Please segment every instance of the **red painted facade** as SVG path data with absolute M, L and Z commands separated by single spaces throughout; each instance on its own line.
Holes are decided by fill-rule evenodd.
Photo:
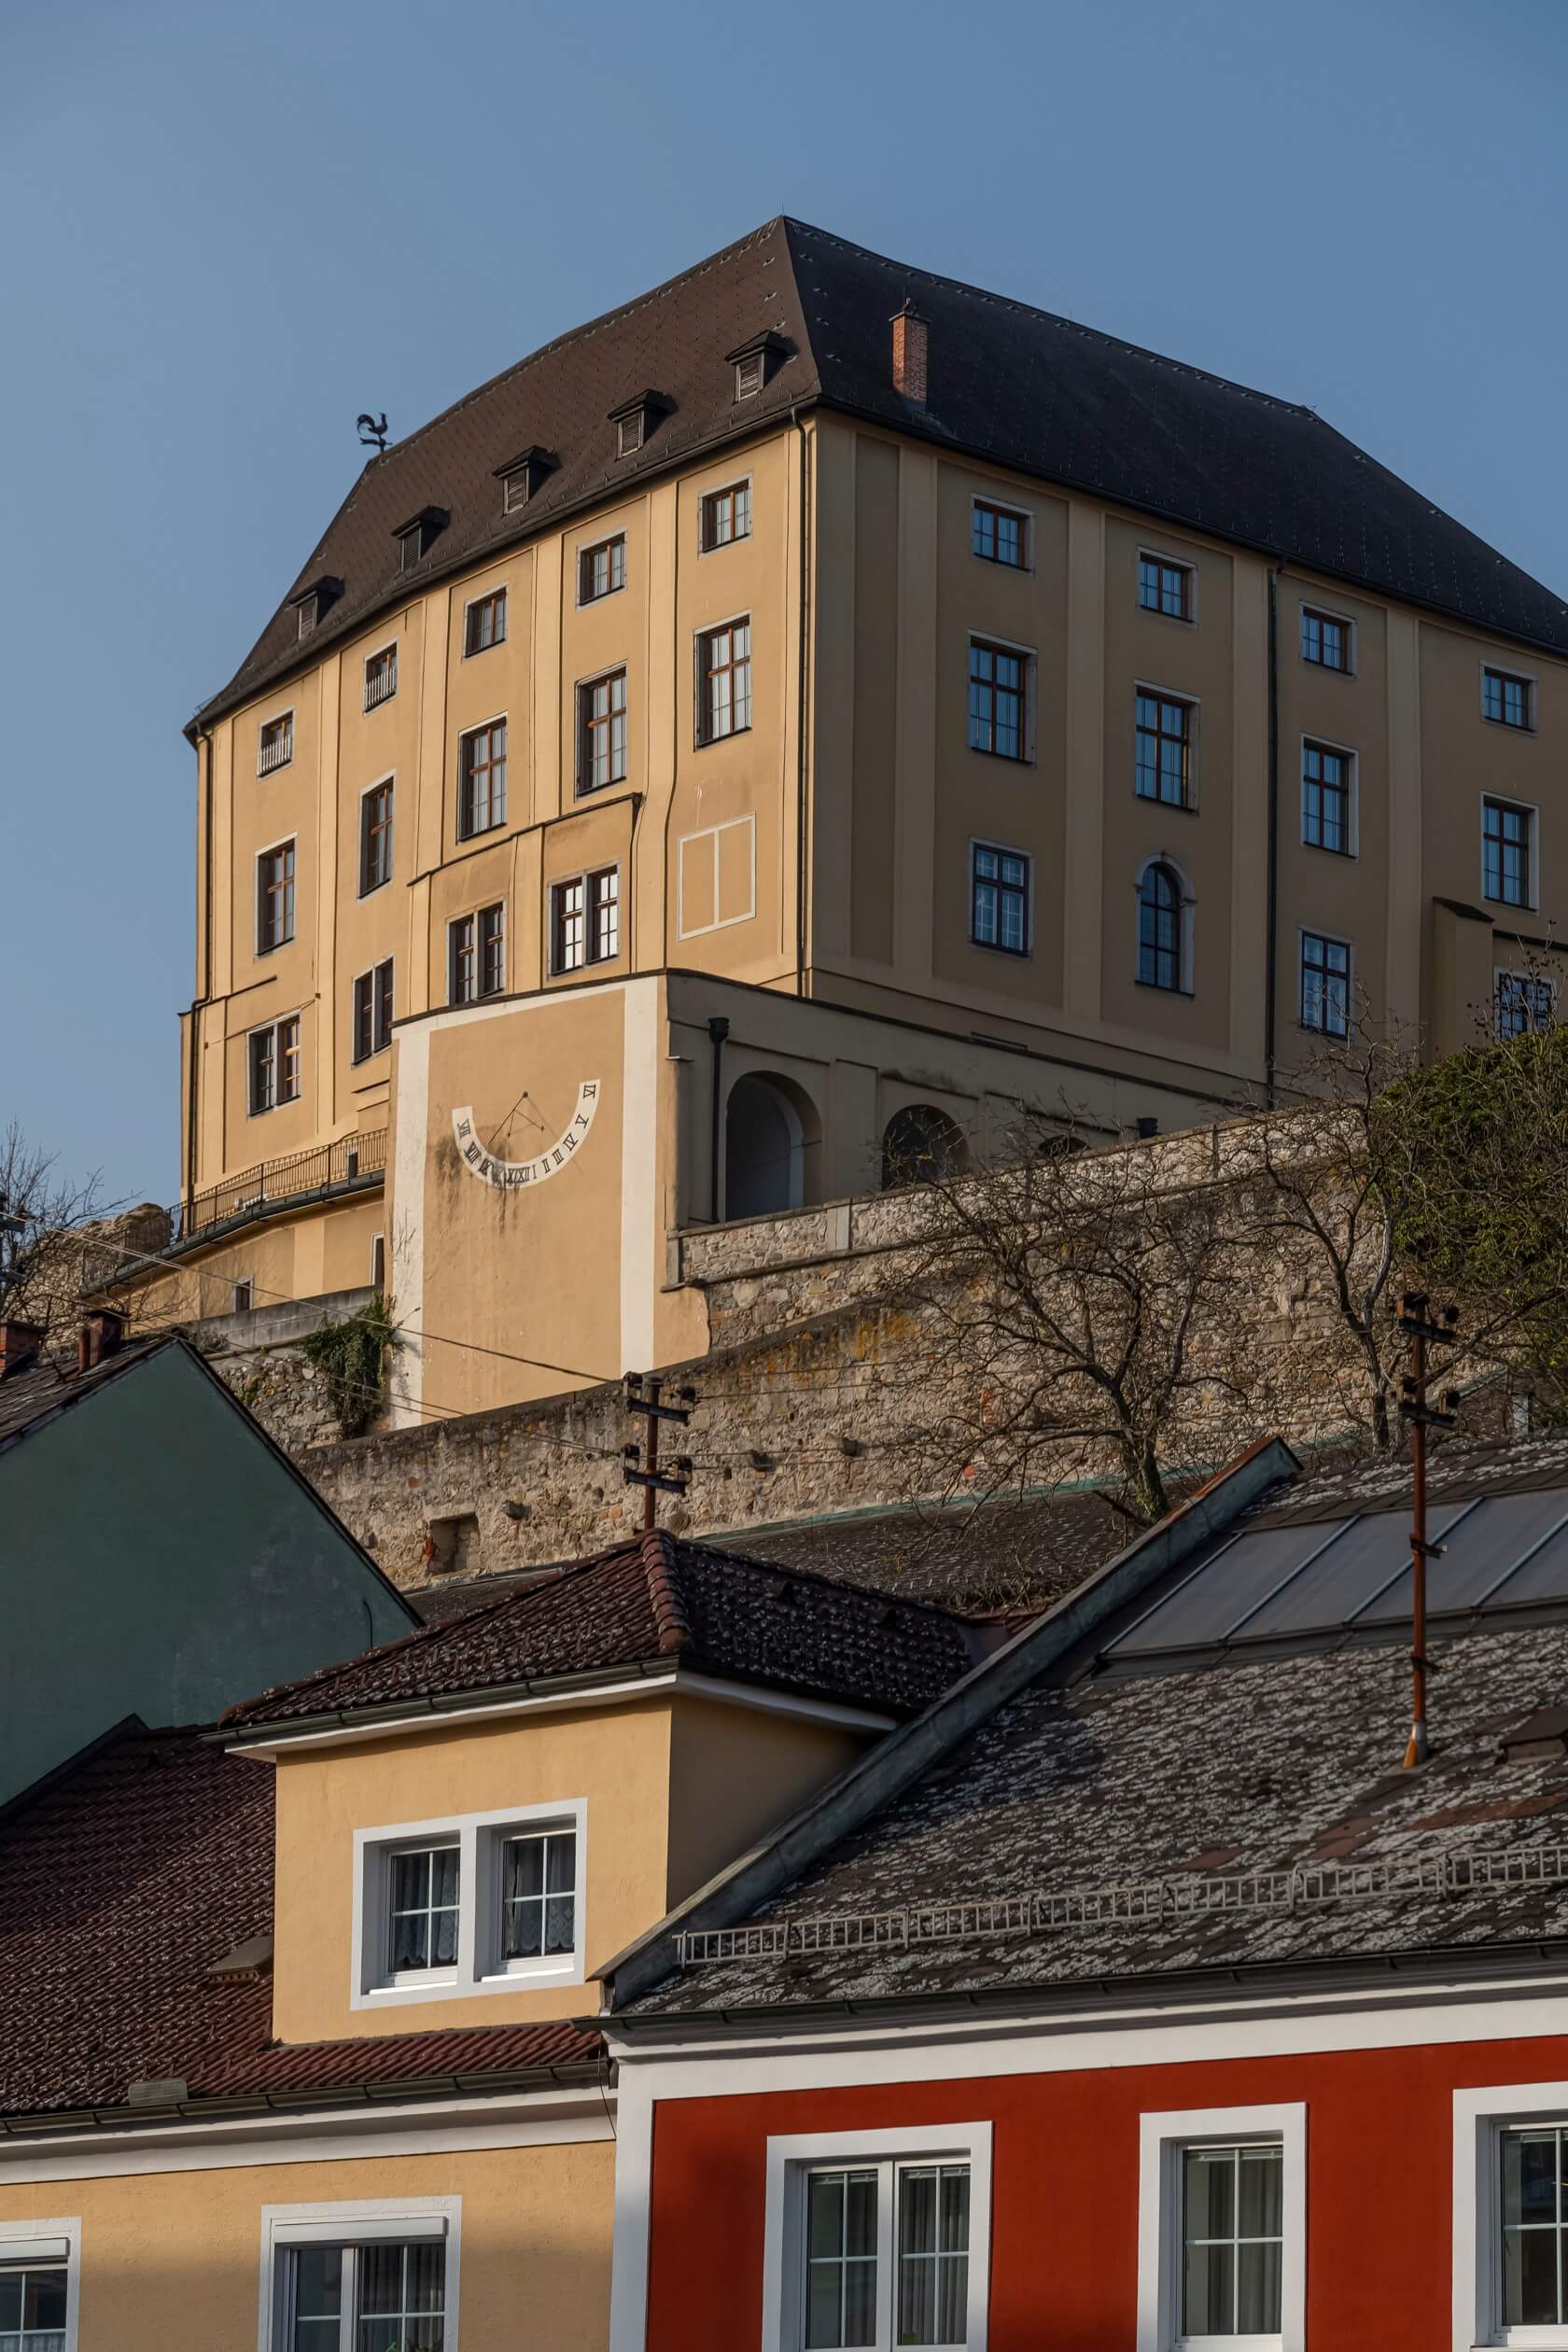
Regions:
M 728 2352 L 758 2343 L 765 2217 L 765 2149 L 769 2136 L 989 2121 L 993 2126 L 989 2352 L 1132 2352 L 1136 2324 L 1141 2115 L 1150 2111 L 1305 2102 L 1307 2111 L 1307 2341 L 1312 2352 L 1445 2352 L 1452 2341 L 1453 2091 L 1461 2087 L 1568 2079 L 1568 2036 L 1040 2074 L 996 2074 L 961 2080 L 657 2102 L 652 2144 L 648 2352 Z

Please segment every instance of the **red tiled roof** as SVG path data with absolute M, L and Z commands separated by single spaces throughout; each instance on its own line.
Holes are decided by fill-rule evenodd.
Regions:
M 212 1965 L 272 1931 L 274 1780 L 270 1769 L 215 1747 L 191 1729 L 150 1733 L 138 1727 L 106 1743 L 0 1822 L 0 2117 L 126 2109 L 130 2084 L 183 2079 L 189 2103 L 254 2097 L 306 2104 L 313 2093 L 399 2083 L 434 2087 L 455 2079 L 595 2066 L 599 2037 L 568 2023 L 470 2029 L 283 2047 L 273 2041 L 271 1973 L 212 1975 Z
M 977 1660 L 981 1636 L 964 1619 L 941 1608 L 657 1533 L 645 1534 L 367 1654 L 229 1710 L 223 1725 L 238 1729 L 437 1700 L 592 1673 L 684 1664 L 730 1678 L 759 1682 L 815 1697 L 906 1714 L 927 1704 Z

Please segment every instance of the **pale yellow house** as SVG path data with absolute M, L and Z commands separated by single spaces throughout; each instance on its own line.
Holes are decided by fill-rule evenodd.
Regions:
M 146 1312 L 191 1314 L 381 1283 L 405 1329 L 396 1413 L 412 1421 L 684 1358 L 706 1344 L 700 1298 L 665 1281 L 672 1229 L 873 1189 L 916 1150 L 945 1165 L 997 1149 L 1025 1112 L 1073 1112 L 1110 1135 L 1278 1095 L 1365 997 L 1440 1046 L 1550 1015 L 1533 954 L 1568 902 L 1568 858 L 1547 782 L 1568 739 L 1568 609 L 1309 411 L 780 219 L 637 301 L 551 344 L 371 461 L 248 659 L 196 719 L 199 895 L 196 996 L 184 1023 L 185 1197 L 176 1250 L 146 1281 Z
M 981 1634 L 945 1612 L 656 1536 L 544 1579 L 507 1585 L 480 1607 L 234 1711 L 216 1734 L 122 1726 L 0 1822 L 0 2320 L 19 2314 L 31 2352 L 598 2352 L 608 2333 L 617 2090 L 594 2020 L 600 1967 L 976 1661 Z

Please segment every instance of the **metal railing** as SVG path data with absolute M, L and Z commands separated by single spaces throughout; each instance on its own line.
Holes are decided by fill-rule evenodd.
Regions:
M 206 1189 L 171 1210 L 172 1250 L 188 1247 L 238 1224 L 250 1223 L 287 1206 L 329 1194 L 383 1175 L 386 1157 L 386 1129 L 343 1139 L 317 1149 L 258 1165 L 221 1184 Z
M 378 667 L 368 667 L 365 674 L 363 706 L 364 711 L 369 711 L 395 694 L 397 687 L 396 659 Z
M 716 1930 L 684 1932 L 679 1939 L 680 1965 L 684 1967 L 814 1953 L 878 1951 L 969 1939 L 1022 1937 L 1079 1927 L 1152 1925 L 1222 1913 L 1293 1911 L 1331 1903 L 1458 1897 L 1481 1889 L 1556 1887 L 1568 1884 L 1568 1844 L 1493 1852 L 1411 1853 L 1384 1861 L 1345 1862 L 1213 1877 L 1186 1875 L 1085 1888 L 907 1907 L 885 1911 L 832 1914 Z
M 291 721 L 270 738 L 263 737 L 259 745 L 258 760 L 258 775 L 263 776 L 290 762 L 293 752 L 293 727 Z

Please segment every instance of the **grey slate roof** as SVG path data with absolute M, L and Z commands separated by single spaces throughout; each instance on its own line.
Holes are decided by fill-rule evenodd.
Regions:
M 795 1925 L 791 1946 L 692 1964 L 630 2005 L 631 2016 L 925 1996 L 1007 1995 L 1225 1968 L 1426 1954 L 1568 1938 L 1568 1754 L 1505 1757 L 1501 1736 L 1540 1709 L 1561 1705 L 1568 1681 L 1568 1603 L 1539 1622 L 1495 1631 L 1492 1620 L 1434 1645 L 1433 1761 L 1414 1774 L 1401 1770 L 1409 1708 L 1408 1633 L 1289 1649 L 1252 1660 L 1167 1661 L 1142 1673 L 1101 1673 L 1114 1621 L 979 1727 L 894 1800 L 827 1850 L 745 1926 Z M 1368 1464 L 1264 1496 L 1240 1521 L 1243 1531 L 1337 1517 L 1360 1504 L 1402 1515 L 1407 1478 L 1392 1465 Z M 1555 1489 L 1568 1516 L 1568 1449 L 1558 1440 L 1519 1449 L 1452 1449 L 1437 1472 L 1449 1495 Z M 943 1939 L 847 1928 L 852 1920 L 1030 1896 L 1048 1898 L 1021 1922 L 961 1921 Z M 1225 1879 L 1298 1871 L 1307 1900 L 1198 1911 L 1195 1898 Z M 1323 1901 L 1311 1873 L 1343 1864 L 1375 1866 L 1369 1899 L 1334 1883 Z M 1427 1887 L 1379 1893 L 1387 1866 L 1429 1875 Z M 831 1939 L 804 1923 L 835 1922 Z
M 326 575 L 343 589 L 303 648 L 287 597 L 232 679 L 191 723 L 207 724 L 427 581 L 468 567 L 679 463 L 819 400 L 933 441 L 1560 651 L 1568 651 L 1568 606 L 1310 412 L 1005 298 L 884 258 L 789 217 L 779 217 L 657 288 L 546 345 L 370 461 L 296 578 L 290 595 Z M 915 410 L 890 387 L 889 316 L 910 298 L 931 323 L 930 401 Z M 787 343 L 760 396 L 736 405 L 727 353 L 766 329 Z M 671 404 L 637 455 L 617 460 L 609 413 L 649 386 Z M 524 511 L 505 517 L 495 470 L 533 444 L 557 460 Z M 399 573 L 398 526 L 432 505 L 451 516 L 412 580 Z

